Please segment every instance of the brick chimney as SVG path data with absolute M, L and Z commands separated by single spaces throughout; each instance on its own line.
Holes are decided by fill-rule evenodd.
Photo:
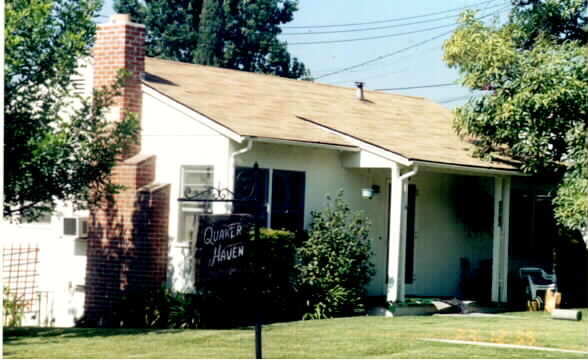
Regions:
M 167 270 L 170 185 L 155 183 L 156 155 L 140 154 L 140 144 L 127 153 L 113 169 L 111 176 L 113 183 L 124 185 L 124 189 L 91 209 L 87 245 L 87 258 L 85 286 L 85 313 L 80 325 L 113 327 L 130 320 L 124 318 L 129 305 L 123 301 L 130 296 L 144 296 L 161 288 L 166 280 Z M 141 80 L 144 69 L 144 25 L 131 23 L 128 15 L 114 14 L 108 24 L 98 26 L 94 57 L 94 87 L 111 85 L 120 68 L 128 69 L 131 76 L 111 112 L 112 121 L 119 121 L 128 112 L 137 113 L 141 118 L 142 97 Z
M 145 26 L 140 24 L 132 23 L 128 14 L 113 14 L 110 19 L 110 23 L 97 25 L 97 30 L 95 46 L 93 50 L 94 62 L 94 86 L 98 88 L 112 84 L 119 70 L 125 68 L 131 75 L 120 97 L 115 100 L 115 104 L 111 110 L 110 117 L 115 121 L 122 119 L 128 111 L 135 113 L 141 118 L 142 99 L 141 82 L 145 67 L 145 53 L 144 44 Z M 128 158 L 140 152 L 140 143 L 124 157 Z

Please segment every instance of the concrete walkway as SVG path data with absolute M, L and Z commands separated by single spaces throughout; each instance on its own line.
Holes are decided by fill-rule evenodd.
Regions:
M 572 350 L 564 349 L 552 348 L 533 346 L 518 345 L 506 344 L 483 342 L 467 341 L 457 340 L 439 339 L 429 338 L 419 339 L 425 341 L 438 342 L 443 343 L 465 345 L 473 345 L 490 347 L 507 348 L 519 349 L 528 350 L 547 351 L 554 352 L 571 353 L 580 354 L 588 354 L 587 351 Z

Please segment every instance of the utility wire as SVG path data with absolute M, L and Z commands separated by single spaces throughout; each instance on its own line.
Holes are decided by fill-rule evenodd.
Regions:
M 458 84 L 454 83 L 443 83 L 439 84 L 434 84 L 422 85 L 406 87 L 392 88 L 373 89 L 376 91 L 389 91 L 408 90 L 415 89 L 430 88 L 434 88 L 452 86 L 458 86 Z
M 413 44 L 411 45 L 374 58 L 360 63 L 343 68 L 342 69 L 330 72 L 314 78 L 316 80 L 334 75 L 358 68 L 381 60 L 404 52 L 422 45 L 435 40 L 443 37 L 452 33 L 456 29 L 452 29 L 452 30 L 444 32 L 440 34 L 435 36 Z M 482 17 L 477 18 L 480 19 L 493 15 L 494 14 L 489 14 Z M 498 13 L 499 11 L 495 12 Z
M 350 42 L 370 40 L 402 36 L 434 30 L 455 26 L 455 22 L 450 24 L 446 24 L 434 27 L 427 28 L 406 32 L 396 33 L 384 35 L 374 36 L 369 37 L 355 38 L 339 40 L 310 41 L 308 42 L 296 42 L 288 43 L 288 46 L 313 45 L 323 44 L 344 43 Z
M 379 63 L 374 63 L 366 65 L 366 69 L 375 65 L 379 66 L 367 70 L 361 69 L 350 70 L 349 73 L 362 72 L 362 74 L 366 74 L 373 73 L 366 77 L 362 76 L 362 81 L 379 77 L 386 77 L 392 75 L 401 73 L 411 68 L 414 65 L 411 61 L 408 66 L 404 66 L 400 71 L 389 72 L 391 70 L 383 71 L 384 65 L 388 65 L 398 64 L 412 57 L 437 48 L 438 46 L 433 41 L 431 46 L 421 48 L 418 50 L 399 57 L 385 60 Z M 331 84 L 336 84 L 351 83 L 357 81 L 357 77 L 352 79 L 345 80 L 338 80 L 335 82 L 331 82 Z M 320 76 L 328 72 L 337 70 L 339 68 L 332 68 L 330 69 L 324 69 L 321 71 L 317 71 L 316 76 Z
M 351 66 L 316 77 L 313 79 L 315 80 L 345 72 L 354 69 L 367 65 L 398 54 L 404 52 L 422 45 L 429 42 L 453 33 L 453 28 L 452 30 L 445 32 L 433 37 L 411 45 L 377 57 Z
M 318 28 L 330 28 L 334 27 L 355 26 L 376 24 L 383 23 L 399 21 L 420 18 L 453 12 L 468 9 L 480 5 L 491 3 L 498 0 L 489 0 L 467 6 L 458 8 L 454 8 L 441 11 L 423 14 L 414 16 L 406 17 L 402 17 L 382 20 L 378 21 L 374 21 L 355 23 L 340 24 L 320 25 L 293 26 L 285 26 L 281 28 L 285 29 L 295 29 Z
M 343 43 L 361 41 L 388 38 L 401 36 L 410 35 L 417 33 L 425 32 L 449 27 L 454 27 L 457 25 L 453 22 L 451 23 L 433 27 L 410 31 L 390 34 L 374 36 L 357 38 L 346 39 L 336 40 L 324 40 L 316 41 L 300 42 L 296 42 L 288 43 L 288 46 L 313 45 L 326 44 Z M 496 11 L 486 15 L 478 17 L 477 19 L 481 19 L 498 13 L 507 7 L 502 7 Z
M 311 31 L 303 32 L 295 32 L 289 33 L 287 32 L 280 34 L 286 36 L 311 35 L 315 35 L 332 34 L 339 33 L 360 32 L 378 30 L 407 26 L 433 22 L 435 21 L 448 19 L 453 18 L 459 15 L 453 15 L 451 16 L 446 16 L 412 22 L 383 26 L 365 28 L 353 29 L 342 30 L 326 31 L 321 31 L 315 32 Z M 483 10 L 488 10 L 502 6 L 502 4 L 497 4 L 493 6 L 489 7 Z
M 469 99 L 473 95 L 464 95 L 466 96 L 462 96 L 451 98 L 446 99 L 439 101 L 436 102 L 439 104 L 445 104 L 461 100 Z

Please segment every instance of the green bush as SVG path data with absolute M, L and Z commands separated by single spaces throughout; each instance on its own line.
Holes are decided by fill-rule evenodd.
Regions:
M 213 296 L 208 293 L 203 292 L 191 293 L 178 293 L 165 288 L 161 288 L 154 290 L 147 290 L 130 292 L 124 295 L 120 302 L 114 310 L 114 316 L 117 322 L 121 327 L 128 328 L 198 328 L 205 327 L 205 317 L 201 314 L 209 307 L 208 303 L 214 303 Z
M 254 238 L 254 231 L 251 232 L 251 243 L 246 251 L 246 261 L 252 265 L 249 274 L 242 274 L 231 279 L 209 286 L 206 290 L 213 294 L 217 300 L 206 313 L 207 317 L 206 323 L 214 327 L 232 327 L 254 324 L 258 310 L 262 319 L 266 323 L 299 319 L 302 311 L 296 286 L 297 279 L 295 265 L 296 247 L 297 239 L 295 234 L 289 231 L 261 228 L 258 242 Z
M 299 319 L 302 311 L 297 291 L 295 287 L 296 281 L 295 258 L 297 238 L 295 234 L 284 230 L 260 229 L 259 241 L 255 241 L 253 230 L 251 234 L 251 242 L 246 253 L 246 259 L 252 266 L 248 272 L 240 273 L 224 281 L 209 284 L 205 287 L 199 287 L 195 293 L 182 294 L 163 288 L 151 291 L 139 291 L 127 293 L 115 310 L 115 316 L 120 326 L 128 328 L 226 328 L 253 324 L 256 319 L 256 311 L 260 310 L 264 322 L 272 322 Z
M 343 192 L 339 191 L 335 200 L 327 195 L 327 207 L 320 211 L 315 211 L 311 213 L 313 219 L 309 233 L 309 238 L 298 250 L 300 262 L 297 266 L 300 272 L 300 285 L 304 295 L 306 308 L 304 318 L 316 319 L 357 314 L 365 311 L 364 301 L 367 294 L 365 287 L 374 273 L 373 265 L 370 261 L 371 252 L 368 238 L 370 225 L 369 220 L 360 212 L 352 212 L 343 199 Z
M 259 244 L 253 243 L 252 251 L 253 259 L 260 266 L 257 270 L 259 275 L 261 302 L 265 310 L 263 315 L 266 322 L 281 321 L 299 319 L 301 314 L 298 292 L 296 288 L 297 276 L 295 265 L 297 236 L 292 232 L 284 230 L 278 230 L 263 228 L 260 232 Z
M 16 294 L 12 294 L 9 288 L 5 286 L 3 289 L 3 304 L 4 322 L 4 326 L 11 327 L 16 327 L 21 326 L 24 315 L 24 311 L 26 304 L 22 299 L 22 297 L 18 297 Z

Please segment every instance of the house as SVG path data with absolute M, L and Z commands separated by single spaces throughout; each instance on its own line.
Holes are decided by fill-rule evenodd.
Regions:
M 276 228 L 306 229 L 311 221 L 310 211 L 323 208 L 326 194 L 334 194 L 341 188 L 352 209 L 362 209 L 373 224 L 370 235 L 376 272 L 368 287 L 368 293 L 396 303 L 408 296 L 464 296 L 463 279 L 476 269 L 487 274 L 486 290 L 493 302 L 508 301 L 509 259 L 509 218 L 511 185 L 520 173 L 511 165 L 501 162 L 487 162 L 472 156 L 473 146 L 461 140 L 451 127 L 452 112 L 426 99 L 322 84 L 144 57 L 144 26 L 130 22 L 128 16 L 115 14 L 109 24 L 99 25 L 91 70 L 84 81 L 97 87 L 111 82 L 118 68 L 126 67 L 133 76 L 111 113 L 114 122 L 127 110 L 141 114 L 141 141 L 113 171 L 113 179 L 127 188 L 100 209 L 89 214 L 88 236 L 83 245 L 87 255 L 78 266 L 86 266 L 83 288 L 85 317 L 88 322 L 107 326 L 116 303 L 126 291 L 157 288 L 163 284 L 182 292 L 193 291 L 193 222 L 198 213 L 229 213 L 232 207 L 224 202 L 207 205 L 178 201 L 187 191 L 197 191 L 211 186 L 239 192 L 238 175 L 257 163 L 262 170 L 266 204 L 265 225 Z

